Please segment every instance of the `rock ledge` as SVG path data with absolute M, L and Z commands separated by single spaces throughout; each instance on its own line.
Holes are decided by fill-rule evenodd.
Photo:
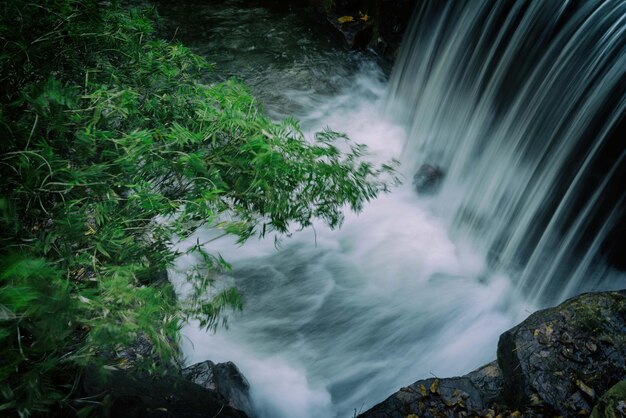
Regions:
M 593 407 L 600 402 L 603 394 L 613 387 L 611 394 L 622 388 L 618 383 L 626 378 L 626 290 L 617 292 L 587 293 L 571 299 L 554 308 L 538 311 L 517 326 L 502 334 L 498 343 L 497 360 L 464 376 L 449 378 L 420 380 L 400 390 L 358 417 L 366 418 L 463 417 L 469 416 L 488 417 L 570 417 L 601 416 Z M 626 402 L 617 402 L 612 394 L 600 406 L 613 405 L 626 408 Z M 611 411 L 615 417 L 620 417 L 621 411 Z

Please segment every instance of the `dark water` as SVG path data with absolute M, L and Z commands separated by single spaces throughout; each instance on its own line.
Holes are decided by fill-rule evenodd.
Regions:
M 582 227 L 604 192 L 593 193 L 573 211 L 563 209 L 578 186 L 587 153 L 578 141 L 578 123 L 593 118 L 606 107 L 592 105 L 616 85 L 626 68 L 619 26 L 621 2 L 609 2 L 615 11 L 586 19 L 588 34 L 573 30 L 571 10 L 552 17 L 557 2 L 501 2 L 472 1 L 455 8 L 438 1 L 426 2 L 389 81 L 388 70 L 372 54 L 348 52 L 298 8 L 273 3 L 229 0 L 209 2 L 160 2 L 159 9 L 167 32 L 205 56 L 217 66 L 211 81 L 234 76 L 248 83 L 273 118 L 296 115 L 307 134 L 328 126 L 370 146 L 373 161 L 402 158 L 407 184 L 372 203 L 359 215 L 349 214 L 341 231 L 330 231 L 322 225 L 295 234 L 276 249 L 272 241 L 251 241 L 241 248 L 223 238 L 206 246 L 235 265 L 233 272 L 220 278 L 224 286 L 237 285 L 246 300 L 244 312 L 230 316 L 230 328 L 207 334 L 191 324 L 183 347 L 190 363 L 207 359 L 236 362 L 251 382 L 254 403 L 260 417 L 348 417 L 371 406 L 420 377 L 460 375 L 493 359 L 498 335 L 544 303 L 553 303 L 585 289 L 617 287 L 625 282 L 624 275 L 608 267 L 597 255 L 620 203 L 608 204 L 606 221 L 594 221 L 594 228 Z M 416 196 L 409 183 L 415 168 L 425 161 L 441 165 L 447 173 L 441 192 L 435 197 Z M 574 247 L 581 248 L 567 277 L 558 267 Z M 612 180 L 619 171 L 620 145 L 616 157 L 605 174 Z M 617 98 L 615 112 L 606 115 L 608 125 L 616 124 L 623 101 Z M 177 265 L 180 275 L 197 261 L 184 257 Z M 606 39 L 613 56 L 602 61 L 606 48 L 589 46 Z M 585 142 L 591 152 L 604 138 L 587 135 Z M 582 162 L 568 166 L 572 154 L 582 154 Z M 207 240 L 220 232 L 201 231 L 199 239 Z M 606 62 L 606 71 L 593 72 L 599 62 Z M 562 222 L 559 214 L 567 214 L 575 220 Z M 553 280 L 564 284 L 551 293 Z M 557 35 L 562 28 L 573 31 L 567 36 Z M 561 84 L 572 77 L 575 85 Z
M 389 66 L 370 53 L 347 53 L 338 38 L 329 35 L 328 31 L 314 20 L 306 7 L 295 4 L 287 6 L 282 2 L 229 0 L 225 1 L 196 1 L 174 2 L 164 1 L 157 3 L 159 12 L 163 19 L 165 32 L 209 59 L 215 66 L 214 80 L 234 78 L 244 81 L 264 104 L 267 111 L 276 118 L 307 113 L 325 98 L 337 94 L 346 87 L 347 80 L 365 63 L 374 64 L 389 71 Z M 309 100 L 302 101 L 304 94 Z M 292 95 L 299 95 L 297 100 Z

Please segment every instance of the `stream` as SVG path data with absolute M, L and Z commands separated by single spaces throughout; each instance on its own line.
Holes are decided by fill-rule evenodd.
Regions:
M 624 274 L 596 262 L 595 253 L 582 251 L 576 274 L 595 279 L 557 285 L 564 291 L 548 294 L 560 272 L 531 252 L 520 261 L 518 255 L 531 248 L 559 255 L 555 232 L 547 229 L 558 212 L 558 203 L 547 220 L 519 215 L 545 209 L 541 185 L 536 185 L 535 164 L 540 167 L 547 152 L 565 153 L 556 145 L 537 150 L 538 145 L 524 142 L 530 129 L 518 120 L 520 113 L 499 114 L 490 108 L 495 102 L 512 109 L 534 102 L 538 115 L 526 115 L 525 124 L 543 123 L 547 132 L 531 132 L 558 143 L 562 141 L 539 116 L 544 111 L 538 93 L 520 84 L 509 101 L 502 99 L 502 92 L 489 84 L 493 73 L 473 62 L 478 59 L 506 73 L 503 61 L 515 59 L 500 51 L 480 50 L 480 57 L 463 55 L 464 42 L 489 15 L 478 1 L 453 11 L 428 4 L 417 18 L 431 23 L 412 28 L 413 47 L 404 49 L 394 69 L 369 52 L 349 52 L 298 8 L 267 8 L 253 1 L 227 0 L 213 2 L 160 2 L 158 8 L 168 32 L 215 64 L 215 80 L 235 77 L 247 83 L 273 119 L 295 116 L 308 136 L 327 127 L 346 133 L 353 140 L 367 145 L 375 162 L 399 158 L 405 183 L 366 206 L 361 214 L 347 213 L 343 228 L 333 231 L 320 224 L 282 239 L 276 247 L 272 239 L 251 240 L 241 247 L 226 237 L 207 244 L 206 249 L 225 258 L 234 268 L 218 282 L 239 288 L 245 302 L 244 311 L 229 314 L 227 327 L 209 333 L 190 323 L 184 330 L 183 350 L 189 364 L 209 359 L 235 362 L 250 382 L 253 404 L 260 418 L 352 417 L 379 402 L 401 387 L 421 378 L 462 375 L 494 359 L 498 336 L 535 310 L 585 290 L 606 289 L 624 284 Z M 446 167 L 446 180 L 439 195 L 419 196 L 410 184 L 417 168 L 425 162 Z M 536 222 L 544 229 L 531 242 L 517 237 Z M 183 256 L 172 274 L 182 274 L 198 260 Z M 201 231 L 188 243 L 210 240 L 217 232 Z M 601 224 L 591 240 L 598 249 L 607 225 Z M 553 227 L 566 239 L 574 221 Z M 532 146 L 537 157 L 524 160 L 513 158 Z M 467 32 L 467 38 L 452 36 L 460 31 L 437 32 L 448 25 Z M 551 276 L 533 282 L 541 265 Z M 452 71 L 462 57 L 467 72 Z M 550 56 L 534 57 L 539 68 Z M 511 148 L 502 147 L 503 137 L 510 138 Z M 623 65 L 623 51 L 612 65 Z M 578 101 L 582 110 L 600 112 Z M 559 188 L 544 184 L 546 194 Z M 564 178 L 556 166 L 551 175 Z M 565 156 L 561 164 L 574 164 Z M 576 213 L 586 210 L 583 202 Z M 562 125 L 555 121 L 554 132 Z

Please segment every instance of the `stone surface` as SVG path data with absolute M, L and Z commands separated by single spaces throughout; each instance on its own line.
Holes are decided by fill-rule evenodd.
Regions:
M 378 29 L 379 39 L 383 41 L 382 50 L 378 47 L 377 50 L 383 56 L 394 59 L 397 57 L 400 45 L 406 31 L 410 22 L 410 19 L 419 0 L 380 0 L 380 10 L 378 18 Z
M 347 48 L 353 50 L 363 49 L 368 46 L 372 38 L 373 30 L 373 26 L 372 22 L 363 20 L 365 18 L 358 15 L 354 16 L 349 16 L 354 20 L 346 22 L 342 22 L 340 19 L 345 16 L 332 14 L 327 17 L 327 20 L 332 27 L 340 34 Z
M 184 378 L 207 389 L 215 390 L 227 400 L 230 406 L 245 412 L 249 417 L 255 417 L 254 412 L 250 398 L 249 391 L 249 383 L 234 363 L 230 362 L 216 364 L 211 361 L 205 361 L 193 365 L 183 369 L 182 374 Z
M 503 386 L 503 380 L 502 373 L 496 361 L 494 361 L 474 371 L 467 374 L 466 376 L 478 390 L 480 394 L 482 402 L 485 404 L 491 404 L 499 400 Z
M 364 418 L 449 417 L 475 416 L 480 417 L 582 417 L 590 415 L 593 407 L 598 404 L 593 417 L 624 417 L 622 409 L 626 406 L 626 385 L 622 382 L 626 377 L 626 291 L 583 294 L 556 307 L 536 312 L 520 324 L 501 335 L 498 345 L 498 359 L 462 377 L 420 380 L 402 389 L 358 417 Z
M 591 418 L 626 418 L 626 380 L 619 382 L 603 395 L 596 406 L 595 406 L 591 415 Z
M 502 381 L 500 371 L 496 362 L 492 362 L 462 377 L 445 378 L 441 379 L 433 378 L 418 381 L 401 389 L 386 400 L 359 416 L 363 418 L 404 418 L 412 414 L 421 417 L 456 417 L 465 414 L 484 416 L 488 414 L 488 406 L 496 400 L 502 389 Z
M 229 406 L 227 401 L 215 391 L 208 390 L 179 376 L 150 377 L 137 375 L 128 370 L 117 370 L 109 372 L 108 377 L 104 379 L 101 373 L 89 368 L 82 382 L 82 398 L 90 401 L 86 404 L 76 406 L 93 405 L 93 416 L 120 418 L 149 417 L 170 418 L 211 418 L 215 417 L 226 418 L 247 418 L 246 414 Z
M 571 416 L 590 413 L 593 405 L 598 401 L 598 395 L 603 393 L 626 376 L 626 291 L 586 294 L 567 301 L 557 307 L 536 312 L 521 324 L 502 334 L 498 344 L 498 362 L 504 377 L 504 398 L 509 405 L 516 408 L 537 407 L 546 411 L 553 410 L 556 415 Z
M 410 18 L 420 0 L 308 0 L 322 20 L 326 20 L 331 23 L 334 29 L 343 36 L 347 46 L 351 49 L 359 49 L 370 47 L 383 56 L 393 59 L 398 55 L 399 46 L 409 24 Z M 344 16 L 349 16 L 354 19 L 352 23 L 337 24 L 337 19 Z M 366 21 L 361 20 L 365 16 Z
M 413 179 L 413 184 L 415 191 L 419 194 L 433 194 L 437 192 L 443 179 L 444 173 L 440 167 L 425 163 L 420 166 Z

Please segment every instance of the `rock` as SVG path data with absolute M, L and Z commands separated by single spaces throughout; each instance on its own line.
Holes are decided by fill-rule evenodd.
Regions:
M 447 417 L 475 416 L 482 417 L 565 417 L 588 416 L 597 403 L 593 418 L 608 417 L 626 418 L 626 400 L 626 290 L 618 292 L 608 292 L 584 294 L 565 302 L 557 307 L 536 312 L 519 325 L 501 335 L 498 345 L 498 359 L 464 376 L 451 378 L 420 380 L 401 390 L 359 416 L 364 418 Z M 599 400 L 598 395 L 607 392 Z
M 481 398 L 484 404 L 491 404 L 499 399 L 502 392 L 503 384 L 503 380 L 502 373 L 496 361 L 494 361 L 466 375 L 474 386 L 477 388 L 480 393 Z
M 366 48 L 372 39 L 373 31 L 373 25 L 366 17 L 357 15 L 353 16 L 344 16 L 332 14 L 327 17 L 327 20 L 340 36 L 348 49 L 355 50 Z
M 379 39 L 383 41 L 376 50 L 381 55 L 393 59 L 397 57 L 400 45 L 409 23 L 410 19 L 418 1 L 416 0 L 380 0 L 380 9 L 378 17 L 378 27 Z
M 363 418 L 404 418 L 413 414 L 422 418 L 433 417 L 461 416 L 464 414 L 484 416 L 487 412 L 487 407 L 496 400 L 502 389 L 501 373 L 496 362 L 494 361 L 462 377 L 445 378 L 441 379 L 435 378 L 420 380 L 407 387 L 403 388 L 387 399 L 359 416 Z
M 142 333 L 140 333 L 131 343 L 124 347 L 120 347 L 111 357 L 116 360 L 117 366 L 125 369 L 139 366 L 145 362 L 151 362 L 163 366 L 161 360 L 154 351 L 154 346 L 148 336 Z M 175 363 L 174 368 L 179 369 Z M 165 365 L 169 367 L 171 365 Z
M 193 365 L 183 369 L 182 374 L 184 378 L 201 386 L 207 389 L 214 390 L 226 399 L 231 407 L 245 412 L 249 417 L 255 417 L 249 394 L 249 383 L 234 363 L 230 362 L 216 364 L 211 361 L 205 361 Z
M 77 399 L 77 407 L 92 406 L 92 415 L 102 417 L 129 418 L 140 417 L 179 418 L 211 418 L 219 416 L 221 418 L 248 418 L 245 413 L 229 406 L 227 401 L 217 392 L 204 388 L 181 377 L 172 375 L 157 377 L 140 376 L 128 370 L 118 370 L 110 371 L 106 379 L 92 368 L 87 370 L 82 382 L 82 398 L 89 401 L 85 404 L 80 403 L 81 399 Z
M 171 355 L 167 357 L 159 355 L 148 335 L 140 332 L 131 342 L 125 345 L 119 345 L 113 350 L 100 352 L 99 356 L 109 364 L 114 364 L 117 369 L 125 369 L 144 370 L 157 368 L 170 374 L 179 375 L 182 366 L 181 359 L 181 354 L 178 346 L 175 341 L 170 341 Z
M 327 0 L 309 0 L 309 1 L 320 20 L 327 20 L 337 33 L 341 34 L 347 46 L 351 49 L 362 49 L 370 46 L 378 53 L 386 58 L 395 59 L 403 36 L 408 26 L 413 10 L 419 2 L 418 0 L 335 0 L 331 2 Z M 353 17 L 352 22 L 338 24 L 338 19 L 345 16 Z
M 503 396 L 507 404 L 515 408 L 541 408 L 545 411 L 552 410 L 555 415 L 570 416 L 590 413 L 593 406 L 598 400 L 596 394 L 605 392 L 613 385 L 626 377 L 626 291 L 585 294 L 567 301 L 557 307 L 536 312 L 521 324 L 501 335 L 498 345 L 498 363 L 502 371 L 504 382 Z
M 413 184 L 415 189 L 418 194 L 433 194 L 437 192 L 441 184 L 444 174 L 442 170 L 438 167 L 425 163 L 420 166 L 413 178 Z
M 594 408 L 590 417 L 591 418 L 626 418 L 626 380 L 624 380 L 615 385 L 601 397 L 598 403 Z

